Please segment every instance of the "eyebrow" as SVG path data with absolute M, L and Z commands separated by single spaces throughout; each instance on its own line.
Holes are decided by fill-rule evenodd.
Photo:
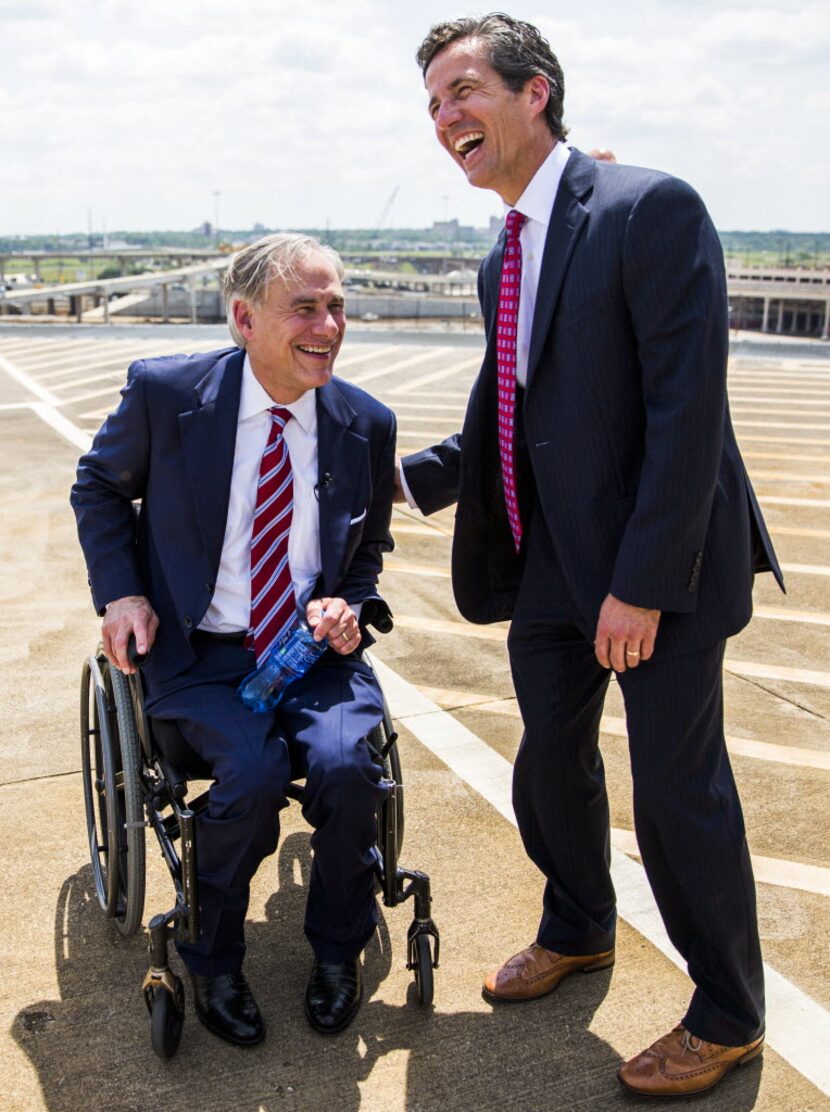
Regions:
M 290 305 L 292 308 L 307 305 L 316 305 L 318 299 L 313 296 L 299 295 L 291 300 Z M 327 303 L 341 305 L 345 304 L 345 297 L 340 295 L 335 295 L 328 299 Z
M 480 80 L 468 71 L 464 74 L 458 77 L 451 82 L 449 86 L 449 91 L 454 92 L 459 85 L 466 83 L 475 83 Z M 433 96 L 430 100 L 428 106 L 428 112 L 432 112 L 433 108 L 440 102 L 438 96 Z

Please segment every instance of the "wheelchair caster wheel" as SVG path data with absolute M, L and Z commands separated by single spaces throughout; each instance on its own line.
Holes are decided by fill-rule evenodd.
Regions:
M 174 1056 L 179 1046 L 185 1015 L 184 993 L 181 980 L 177 977 L 172 977 L 175 986 L 173 993 L 167 988 L 159 985 L 154 988 L 151 1009 L 151 1041 L 154 1052 L 162 1059 L 168 1059 Z
M 429 934 L 417 934 L 413 940 L 414 950 L 414 972 L 419 1001 L 421 1005 L 428 1006 L 433 1002 L 434 986 L 432 953 Z

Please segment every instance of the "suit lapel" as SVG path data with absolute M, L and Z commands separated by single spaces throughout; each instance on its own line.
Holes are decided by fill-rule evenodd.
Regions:
M 234 458 L 244 353 L 239 349 L 219 360 L 196 386 L 193 410 L 180 414 L 179 421 L 187 473 L 212 577 L 218 570 L 224 538 Z
M 318 489 L 320 540 L 322 570 L 326 591 L 331 592 L 341 576 L 341 564 L 346 548 L 356 486 L 366 463 L 366 439 L 349 429 L 357 414 L 340 391 L 334 380 L 317 390 Z
M 554 203 L 544 249 L 532 329 L 527 382 L 529 387 L 548 333 L 565 274 L 573 251 L 588 216 L 588 211 L 583 202 L 593 187 L 595 165 L 593 159 L 573 149 L 564 169 Z

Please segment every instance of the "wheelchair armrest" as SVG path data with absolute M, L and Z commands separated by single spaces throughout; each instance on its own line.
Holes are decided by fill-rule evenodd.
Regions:
M 394 626 L 392 613 L 384 598 L 369 598 L 362 605 L 360 626 L 372 625 L 379 633 L 384 634 L 391 632 Z

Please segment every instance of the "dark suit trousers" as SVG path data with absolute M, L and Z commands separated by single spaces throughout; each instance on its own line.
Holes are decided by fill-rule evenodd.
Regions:
M 662 659 L 657 657 L 617 677 L 625 702 L 633 783 L 635 825 L 643 863 L 670 938 L 686 961 L 696 988 L 684 1022 L 695 1036 L 726 1045 L 745 1044 L 763 1032 L 763 973 L 757 927 L 754 886 L 741 809 L 725 746 L 722 706 L 722 642 L 703 651 Z M 591 954 L 614 946 L 615 896 L 609 872 L 609 811 L 597 734 L 610 673 L 597 664 L 589 631 L 571 600 L 540 512 L 535 513 L 528 532 L 525 569 L 508 642 L 515 687 L 525 729 L 514 769 L 513 802 L 526 851 L 547 878 L 537 942 L 564 954 Z
M 318 959 L 326 961 L 352 960 L 358 956 L 377 925 L 372 848 L 376 837 L 376 812 L 386 790 L 380 786 L 381 768 L 372 760 L 364 738 L 382 716 L 382 695 L 367 664 L 328 653 L 303 678 L 293 683 L 276 711 L 255 715 L 238 700 L 236 686 L 253 669 L 253 654 L 239 645 L 218 642 L 196 633 L 197 662 L 163 688 L 147 693 L 150 717 L 175 721 L 187 744 L 211 767 L 214 779 L 206 813 L 196 820 L 201 927 L 198 943 L 178 945 L 184 961 L 192 971 L 209 975 L 239 970 L 245 953 L 244 928 L 251 880 L 262 860 L 276 850 L 279 831 L 278 811 L 287 804 L 285 789 L 291 778 L 306 777 L 303 815 L 314 829 L 311 840 L 314 853 L 304 929 Z

